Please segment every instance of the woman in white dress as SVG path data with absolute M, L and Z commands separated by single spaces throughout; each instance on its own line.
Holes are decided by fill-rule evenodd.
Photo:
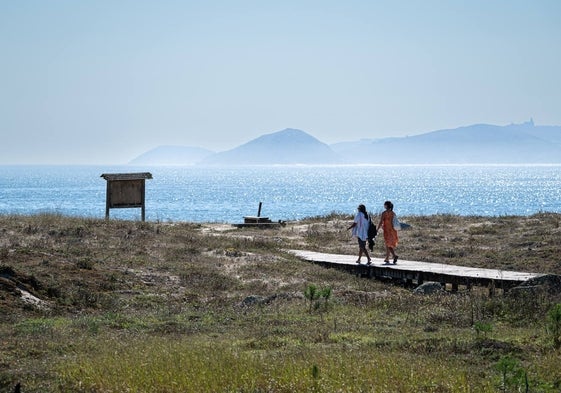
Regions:
M 360 204 L 357 209 L 358 210 L 353 222 L 347 229 L 352 229 L 352 236 L 356 236 L 358 240 L 359 250 L 358 258 L 356 263 L 360 264 L 362 256 L 365 255 L 367 259 L 367 264 L 370 265 L 371 263 L 371 259 L 367 250 L 366 245 L 368 238 L 369 218 L 366 209 L 365 205 Z

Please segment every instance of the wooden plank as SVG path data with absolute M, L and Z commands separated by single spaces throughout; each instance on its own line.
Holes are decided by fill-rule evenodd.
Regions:
M 231 225 L 238 228 L 249 227 L 270 228 L 277 228 L 284 225 L 284 223 L 282 222 L 250 222 L 248 223 L 243 223 L 233 224 Z
M 525 272 L 521 272 L 493 269 L 477 268 L 453 265 L 406 260 L 398 260 L 397 264 L 385 265 L 382 259 L 372 258 L 372 265 L 366 266 L 364 257 L 361 265 L 356 264 L 357 255 L 350 255 L 328 254 L 310 251 L 300 250 L 287 250 L 291 253 L 301 259 L 311 262 L 351 267 L 358 267 L 382 269 L 390 271 L 401 272 L 403 276 L 410 275 L 417 273 L 423 274 L 428 277 L 454 277 L 477 281 L 480 280 L 484 281 L 523 282 L 531 278 L 542 276 L 544 274 Z
M 269 223 L 273 222 L 267 217 L 251 216 L 244 216 L 244 223 Z
M 133 180 L 148 179 L 152 179 L 152 174 L 148 172 L 139 172 L 135 173 L 123 173 L 103 174 L 99 177 L 101 177 L 108 181 L 114 181 Z

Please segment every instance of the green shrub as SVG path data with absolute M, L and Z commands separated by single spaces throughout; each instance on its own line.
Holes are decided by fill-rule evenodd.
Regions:
M 526 387 L 525 391 L 528 391 L 528 380 L 526 372 L 521 365 L 519 360 L 509 356 L 504 356 L 496 363 L 495 368 L 500 374 L 500 380 L 499 387 L 501 392 L 522 391 L 522 385 Z
M 553 340 L 553 344 L 555 349 L 559 349 L 561 346 L 561 303 L 553 306 L 549 311 L 547 315 L 547 330 Z

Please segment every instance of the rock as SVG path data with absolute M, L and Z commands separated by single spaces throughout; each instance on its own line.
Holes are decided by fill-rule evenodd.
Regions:
M 257 305 L 266 305 L 278 300 L 285 301 L 289 301 L 293 299 L 304 299 L 303 295 L 295 293 L 280 293 L 274 294 L 266 297 L 255 295 L 250 295 L 244 298 L 239 304 L 239 306 L 244 307 L 249 307 Z
M 251 296 L 248 296 L 242 301 L 240 305 L 246 307 L 252 306 L 258 304 L 262 304 L 267 300 L 263 297 L 254 295 L 249 295 Z
M 430 294 L 440 293 L 444 292 L 444 288 L 443 288 L 442 284 L 441 284 L 437 282 L 426 282 L 417 287 L 413 292 L 417 294 L 429 295 Z
M 7 278 L 0 276 L 0 290 L 5 290 L 12 293 L 16 293 L 16 289 L 17 287 L 15 282 Z
M 543 292 L 547 292 L 548 294 L 555 295 L 561 294 L 561 276 L 552 274 L 548 274 L 532 278 L 524 282 L 516 287 L 511 289 L 511 292 L 517 293 L 526 292 L 532 293 Z

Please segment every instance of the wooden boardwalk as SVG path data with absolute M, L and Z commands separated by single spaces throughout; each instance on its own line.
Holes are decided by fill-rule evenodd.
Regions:
M 349 255 L 329 254 L 300 250 L 289 250 L 290 253 L 301 259 L 327 267 L 336 268 L 372 278 L 399 280 L 406 285 L 419 285 L 425 282 L 437 282 L 450 285 L 453 291 L 457 291 L 460 284 L 470 288 L 475 285 L 488 287 L 492 291 L 499 289 L 507 290 L 518 285 L 531 278 L 542 276 L 543 274 L 468 267 L 435 263 L 404 260 L 398 260 L 397 264 L 384 264 L 382 259 L 372 258 L 372 265 L 366 265 L 366 258 L 362 258 L 362 264 L 356 264 L 357 255 Z

